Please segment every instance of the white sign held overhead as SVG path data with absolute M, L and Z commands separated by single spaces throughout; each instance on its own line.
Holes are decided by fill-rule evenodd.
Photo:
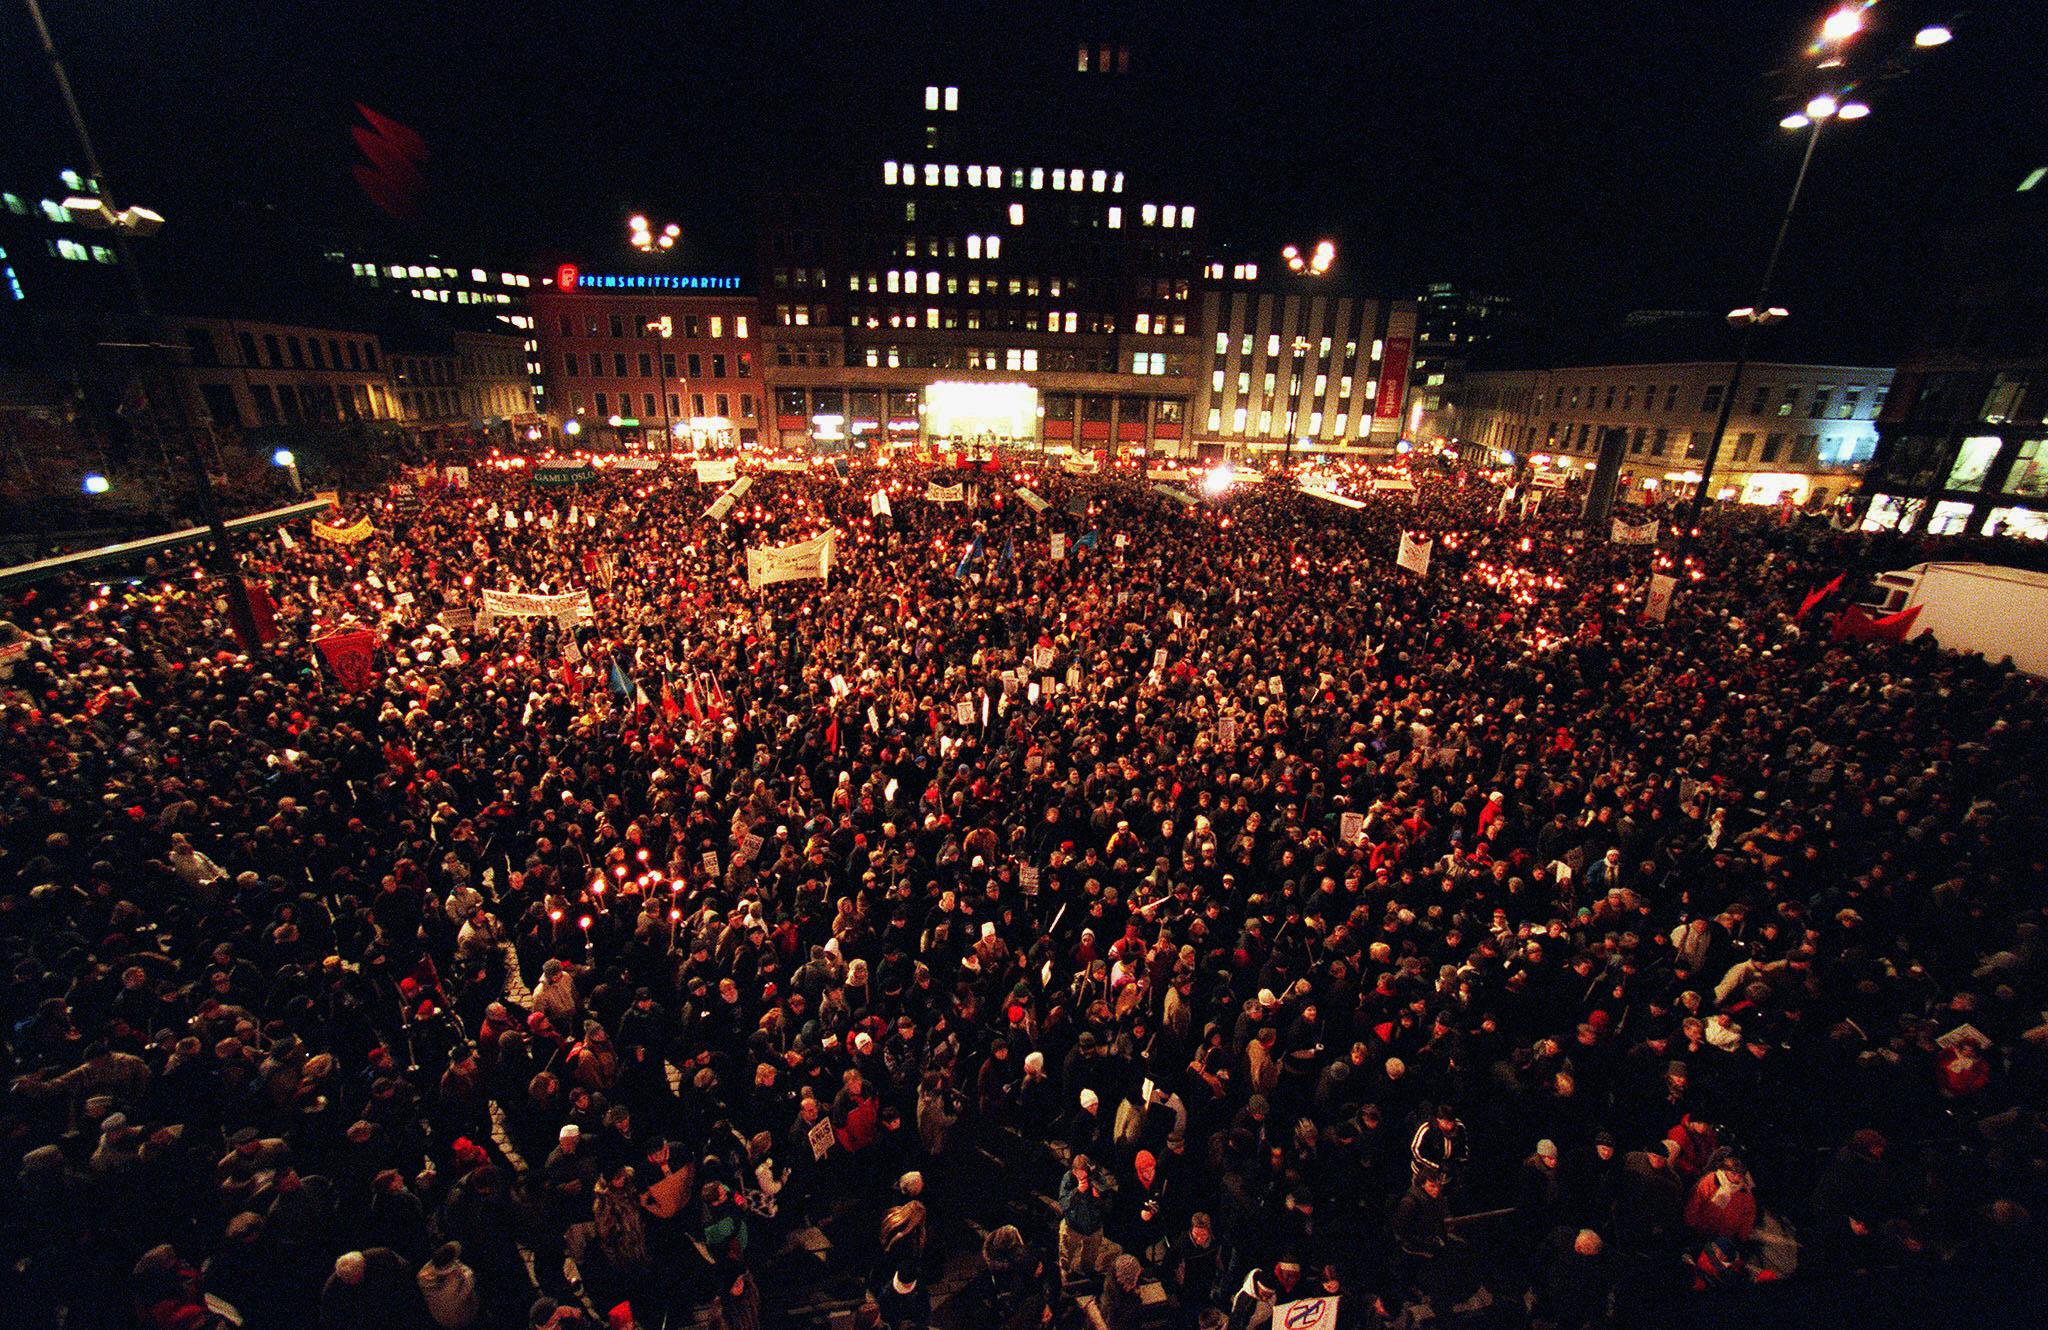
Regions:
M 695 464 L 695 472 L 697 480 L 700 484 L 714 484 L 729 485 L 737 479 L 737 459 L 726 458 L 724 459 L 700 459 Z
M 1666 619 L 1678 580 L 1673 576 L 1664 574 L 1653 574 L 1644 611 L 1644 619 L 1662 624 Z
M 747 576 L 750 587 L 757 590 L 780 582 L 811 579 L 828 580 L 833 556 L 833 535 L 828 533 L 813 539 L 779 547 L 746 549 Z
M 889 494 L 886 488 L 878 488 L 870 497 L 871 515 L 878 517 L 893 517 Z
M 1404 530 L 1401 535 L 1396 561 L 1397 565 L 1420 576 L 1427 577 L 1434 540 L 1417 540 Z

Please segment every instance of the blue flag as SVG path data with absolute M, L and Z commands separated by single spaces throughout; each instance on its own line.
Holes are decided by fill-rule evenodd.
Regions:
M 634 687 L 615 657 L 609 659 L 609 687 L 623 699 L 630 700 L 634 697 Z
M 1006 534 L 1004 549 L 998 560 L 996 572 L 1000 573 L 1007 572 L 1012 565 L 1015 554 L 1013 536 Z
M 956 578 L 964 577 L 972 565 L 982 557 L 983 549 L 983 536 L 977 534 L 957 565 L 954 574 Z
M 1099 542 L 1099 530 L 1092 530 L 1081 536 L 1077 542 L 1077 547 L 1091 549 L 1096 548 Z

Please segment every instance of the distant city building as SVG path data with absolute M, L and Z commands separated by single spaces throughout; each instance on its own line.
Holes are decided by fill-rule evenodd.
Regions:
M 585 438 L 655 444 L 667 437 L 727 446 L 761 439 L 765 387 L 758 358 L 762 347 L 759 306 L 735 277 L 729 287 L 721 275 L 716 286 L 612 284 L 604 273 L 585 273 L 578 265 L 564 265 L 538 282 L 530 299 L 546 386 L 545 410 L 557 429 L 574 420 Z
M 1889 407 L 1880 419 L 1877 453 L 1863 487 L 1869 499 L 1863 527 L 1943 535 L 1986 534 L 2048 539 L 2048 238 L 2048 166 L 2029 171 L 1984 214 L 1951 233 L 1939 260 L 1936 307 L 1922 323 L 1924 340 L 1899 369 Z
M 544 393 L 544 378 L 528 299 L 536 282 L 530 272 L 509 270 L 504 264 L 479 265 L 428 255 L 370 257 L 364 253 L 351 254 L 342 249 L 326 249 L 322 256 L 333 271 L 346 273 L 349 284 L 363 292 L 389 295 L 460 313 L 479 312 L 520 335 L 530 395 L 539 399 Z
M 1178 452 L 1189 445 L 1189 407 L 1199 380 L 1202 339 L 1195 310 L 1206 210 L 1116 155 L 1125 142 L 1114 130 L 1128 115 L 1130 52 L 1116 45 L 1089 42 L 1070 48 L 1071 65 L 1046 64 L 1033 75 L 967 85 L 941 80 L 899 91 L 876 110 L 874 150 L 856 155 L 845 176 L 789 181 L 768 193 L 759 229 L 760 293 L 774 438 L 787 445 L 822 437 L 975 445 L 998 442 L 1111 453 Z M 1062 113 L 1050 120 L 1038 112 L 1051 99 Z
M 96 185 L 69 168 L 52 177 L 44 188 L 33 188 L 19 181 L 0 185 L 0 363 L 46 364 L 76 357 L 98 330 L 95 314 L 128 307 L 129 295 L 110 234 L 81 224 L 62 203 L 67 197 L 96 195 Z
M 1403 410 L 1417 328 L 1416 304 L 1328 293 L 1305 282 L 1257 285 L 1254 272 L 1250 289 L 1228 289 L 1239 283 L 1226 278 L 1221 289 L 1204 290 L 1199 309 L 1200 379 L 1195 403 L 1196 439 L 1208 449 L 1251 454 L 1372 448 L 1391 450 L 1403 433 Z
M 195 390 L 216 427 L 239 432 L 266 426 L 399 421 L 403 416 L 377 334 L 362 329 L 315 326 L 233 318 L 172 315 L 161 321 L 163 335 L 186 350 L 178 359 L 181 373 Z
M 1591 466 L 1606 430 L 1623 430 L 1626 440 L 1624 470 L 1637 487 L 1687 495 L 1696 487 L 1732 369 L 1731 361 L 1596 366 L 1527 371 L 1473 371 L 1464 378 L 1460 436 L 1478 446 L 1543 466 Z M 1711 481 L 1716 498 L 1770 504 L 1789 494 L 1797 503 L 1837 496 L 1854 487 L 1876 446 L 1876 419 L 1885 402 L 1893 372 L 1885 368 L 1764 363 L 1747 366 Z
M 1496 342 L 1512 309 L 1512 302 L 1505 296 L 1467 292 L 1449 283 L 1431 283 L 1417 302 L 1417 330 L 1411 390 L 1412 416 L 1411 433 L 1419 437 L 1456 437 L 1460 435 L 1455 408 L 1463 375 L 1474 354 Z

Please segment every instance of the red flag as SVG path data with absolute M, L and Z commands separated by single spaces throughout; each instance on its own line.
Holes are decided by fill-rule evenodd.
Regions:
M 710 710 L 713 718 L 720 718 L 731 713 L 731 706 L 715 675 L 710 682 Z
M 374 657 L 378 640 L 374 633 L 361 628 L 334 634 L 314 641 L 314 645 L 340 684 L 350 691 L 361 691 L 371 686 L 374 680 Z
M 840 736 L 838 719 L 835 713 L 827 725 L 826 738 L 830 749 L 835 755 L 840 751 Z
M 583 689 L 579 673 L 574 662 L 564 659 L 562 667 L 564 681 L 573 696 L 580 699 Z
M 1918 606 L 1882 617 L 1874 617 L 1860 606 L 1850 606 L 1835 617 L 1831 635 L 1833 641 L 1866 641 L 1896 644 L 1904 641 L 1922 607 Z
M 276 606 L 266 587 L 260 584 L 244 583 L 247 601 L 260 643 L 267 645 L 278 637 L 276 621 Z
M 660 707 L 665 718 L 672 722 L 681 715 L 681 708 L 677 702 L 670 681 L 664 676 L 660 688 Z
M 693 682 L 687 685 L 683 701 L 683 710 L 692 725 L 701 726 L 705 723 L 705 715 L 697 694 L 696 686 Z
M 1844 574 L 1837 574 L 1829 583 L 1807 595 L 1803 600 L 1795 616 L 1795 620 L 1802 619 L 1819 604 L 1840 589 L 1844 579 Z

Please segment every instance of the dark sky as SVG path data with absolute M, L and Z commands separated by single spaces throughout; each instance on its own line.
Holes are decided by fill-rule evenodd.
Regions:
M 1206 207 L 1211 239 L 1268 255 L 1289 238 L 1334 234 L 1352 280 L 1398 294 L 1438 278 L 1511 293 L 1563 326 L 1594 326 L 1629 308 L 1722 308 L 1748 300 L 1798 160 L 1799 138 L 1776 128 L 1798 53 L 1826 6 L 1773 0 L 1670 4 L 1646 0 L 1357 0 L 1264 4 L 660 4 L 631 0 L 515 6 L 430 1 L 57 0 L 50 18 L 111 174 L 179 222 L 234 216 L 237 225 L 353 229 L 380 224 L 351 181 L 353 104 L 360 100 L 418 128 L 432 146 L 427 220 L 405 242 L 450 252 L 481 243 L 500 261 L 596 252 L 616 241 L 625 212 L 637 208 L 686 226 L 693 269 L 745 267 L 749 193 L 764 176 L 816 168 L 836 143 L 864 138 L 873 106 L 927 82 L 1030 77 L 1068 64 L 1078 34 L 1127 42 L 1142 72 L 1122 160 L 1152 164 Z M 1876 112 L 1824 140 L 1788 256 L 1782 297 L 1803 321 L 1881 341 L 1902 324 L 1941 221 L 1957 203 L 2011 187 L 2024 167 L 2048 162 L 2048 3 L 1991 0 L 1972 9 L 1885 0 L 1871 50 L 1933 17 L 1954 18 L 1956 42 L 1865 88 Z M 71 159 L 18 3 L 0 0 L 0 162 L 11 181 Z

